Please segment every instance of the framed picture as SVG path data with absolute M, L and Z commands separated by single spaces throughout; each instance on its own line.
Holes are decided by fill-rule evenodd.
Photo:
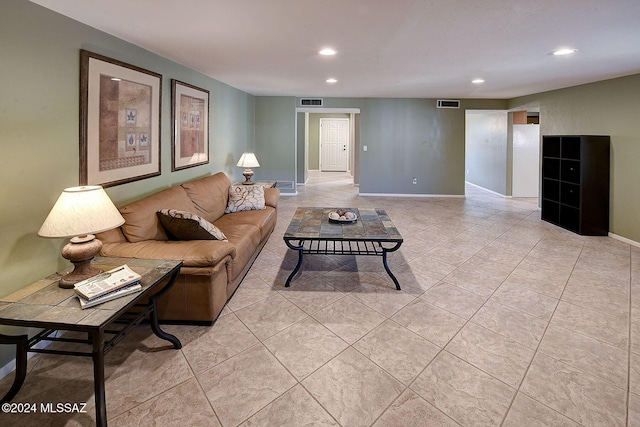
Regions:
M 172 171 L 183 169 L 209 163 L 209 91 L 172 79 Z
M 155 176 L 161 174 L 160 145 L 160 134 L 162 75 L 81 49 L 80 85 L 80 185 L 99 185 L 107 187 Z

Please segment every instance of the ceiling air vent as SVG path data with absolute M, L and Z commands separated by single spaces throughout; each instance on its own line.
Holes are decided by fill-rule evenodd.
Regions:
M 323 104 L 323 99 L 321 98 L 302 98 L 300 101 L 300 105 L 303 106 L 322 106 Z
M 437 108 L 460 108 L 460 101 L 458 100 L 437 100 Z

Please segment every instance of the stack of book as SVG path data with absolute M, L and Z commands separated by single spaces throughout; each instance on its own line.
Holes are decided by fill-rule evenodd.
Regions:
M 140 275 L 132 270 L 126 264 L 105 272 L 98 275 L 75 284 L 74 289 L 77 294 L 82 309 L 88 308 L 118 298 L 140 291 L 142 287 L 140 283 L 141 279 Z

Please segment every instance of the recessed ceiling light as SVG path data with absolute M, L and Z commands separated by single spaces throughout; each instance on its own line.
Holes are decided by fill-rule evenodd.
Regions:
M 568 48 L 564 48 L 552 52 L 551 54 L 557 56 L 568 55 L 576 52 L 577 50 L 578 49 Z
M 337 79 L 334 78 L 330 78 L 325 81 L 328 83 L 337 83 Z
M 320 55 L 329 56 L 335 55 L 337 53 L 334 49 L 330 48 L 324 48 L 318 52 Z
M 471 82 L 475 84 L 481 84 L 485 82 L 485 80 L 480 78 L 478 78 L 471 81 Z
M 116 81 L 121 81 L 121 78 L 113 77 L 109 80 Z

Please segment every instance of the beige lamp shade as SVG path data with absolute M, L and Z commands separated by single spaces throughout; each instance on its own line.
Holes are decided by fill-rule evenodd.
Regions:
M 91 261 L 100 251 L 102 247 L 102 242 L 95 238 L 94 234 L 112 229 L 122 225 L 125 221 L 102 187 L 98 186 L 84 186 L 64 189 L 38 232 L 38 236 L 50 238 L 61 238 L 72 237 L 71 241 L 62 248 L 62 256 L 74 264 L 74 270 L 59 280 L 59 286 L 63 288 L 73 288 L 75 283 L 85 280 L 98 274 L 102 271 L 91 266 Z
M 104 190 L 101 186 L 83 186 L 67 188 L 63 191 L 38 232 L 38 236 L 50 238 L 65 238 L 93 234 L 109 230 L 122 225 L 125 221 Z
M 260 165 L 254 153 L 248 152 L 244 152 L 246 153 L 243 153 L 239 160 L 237 164 L 238 167 L 250 168 L 255 167 L 260 167 Z
M 260 166 L 256 157 L 254 153 L 248 152 L 244 152 L 240 158 L 237 164 L 238 167 L 243 167 L 245 168 L 242 174 L 245 178 L 245 181 L 241 184 L 248 185 L 252 185 L 255 183 L 251 179 L 254 173 L 251 168 Z

